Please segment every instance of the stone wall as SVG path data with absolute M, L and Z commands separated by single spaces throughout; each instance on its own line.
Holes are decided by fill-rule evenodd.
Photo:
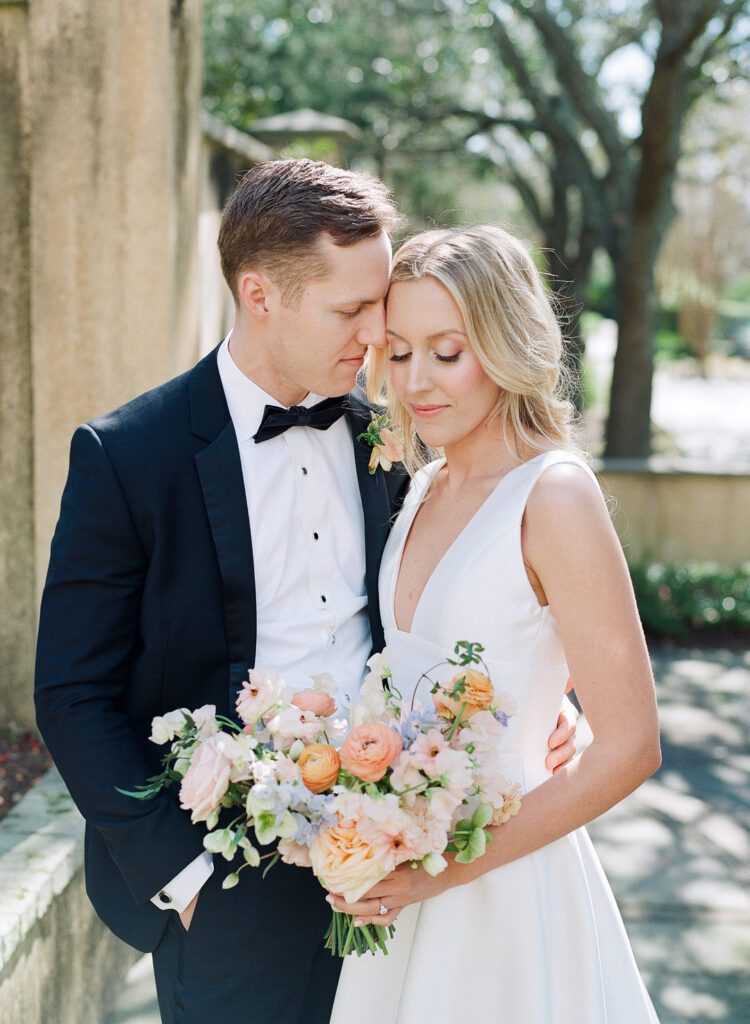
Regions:
M 189 0 L 31 0 L 25 3 L 0 0 L 0 265 L 0 366 L 0 508 L 0 606 L 2 610 L 0 702 L 7 716 L 22 725 L 33 722 L 30 686 L 37 607 L 67 466 L 69 440 L 76 424 L 123 402 L 191 365 L 198 353 L 197 233 L 201 162 L 201 1 Z
M 750 560 L 750 474 L 727 466 L 692 464 L 685 461 L 654 457 L 648 460 L 610 460 L 595 466 L 604 490 L 613 500 L 613 519 L 629 563 L 657 562 L 714 561 L 724 566 L 734 566 Z
M 0 824 L 0 1021 L 16 1024 L 99 1024 L 111 1006 L 122 979 L 139 954 L 115 938 L 97 918 L 85 894 L 83 880 L 83 823 L 56 771 L 52 770 Z

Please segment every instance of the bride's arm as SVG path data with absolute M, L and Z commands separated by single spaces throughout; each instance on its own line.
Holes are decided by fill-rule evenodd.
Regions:
M 578 467 L 567 464 L 550 467 L 541 477 L 528 502 L 524 525 L 524 557 L 541 580 L 562 640 L 575 689 L 595 739 L 581 755 L 523 798 L 520 812 L 507 823 L 493 829 L 493 840 L 484 856 L 466 866 L 453 863 L 437 878 L 403 866 L 368 893 L 354 911 L 365 917 L 382 903 L 396 909 L 472 880 L 493 869 L 538 850 L 602 814 L 639 786 L 661 763 L 655 694 L 649 659 L 625 560 L 602 497 L 591 478 Z M 393 915 L 378 921 L 387 924 Z

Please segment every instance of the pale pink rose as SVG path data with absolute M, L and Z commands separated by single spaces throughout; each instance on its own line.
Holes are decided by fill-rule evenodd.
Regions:
M 354 823 L 350 821 L 339 823 L 333 827 L 320 829 L 310 848 L 310 857 L 313 871 L 324 886 L 331 892 L 343 895 L 346 902 L 353 903 L 389 873 L 387 869 L 371 846 L 363 840 Z
M 310 851 L 308 847 L 288 839 L 280 839 L 277 849 L 283 862 L 288 864 L 305 868 L 311 868 L 312 864 L 310 856 Z
M 320 717 L 327 717 L 334 713 L 336 709 L 336 703 L 332 696 L 326 693 L 312 689 L 305 689 L 294 694 L 291 699 L 291 703 L 303 711 L 309 712 Z
M 252 669 L 249 673 L 249 679 L 243 682 L 242 689 L 238 695 L 236 703 L 237 714 L 246 726 L 254 726 L 257 721 L 280 701 L 284 686 L 276 673 L 264 673 L 258 670 Z
M 375 722 L 358 726 L 351 731 L 344 741 L 340 749 L 341 764 L 344 769 L 363 781 L 376 782 L 384 777 L 390 765 L 395 761 L 402 749 L 402 739 L 398 733 L 383 724 Z
M 201 742 L 193 754 L 190 766 L 182 781 L 180 789 L 180 804 L 183 809 L 191 811 L 191 819 L 193 823 L 206 820 L 212 811 L 217 808 L 229 785 L 232 763 L 223 740 L 231 738 L 220 733 Z

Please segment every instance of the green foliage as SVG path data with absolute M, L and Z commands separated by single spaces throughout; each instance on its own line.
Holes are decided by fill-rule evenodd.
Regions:
M 659 564 L 631 566 L 631 576 L 642 621 L 646 631 L 656 636 L 687 639 L 694 634 L 704 635 L 723 634 L 750 635 L 750 562 L 731 568 L 725 568 L 713 563 L 691 562 L 677 565 Z
M 692 358 L 694 354 L 682 336 L 676 330 L 662 329 L 657 331 L 654 338 L 655 354 L 655 360 L 657 365 L 686 358 Z

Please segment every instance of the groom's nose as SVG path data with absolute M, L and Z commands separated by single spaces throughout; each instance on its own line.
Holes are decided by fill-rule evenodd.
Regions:
M 377 303 L 367 310 L 366 315 L 361 324 L 358 334 L 358 339 L 361 344 L 380 349 L 386 345 L 385 324 L 385 310 L 384 303 Z

